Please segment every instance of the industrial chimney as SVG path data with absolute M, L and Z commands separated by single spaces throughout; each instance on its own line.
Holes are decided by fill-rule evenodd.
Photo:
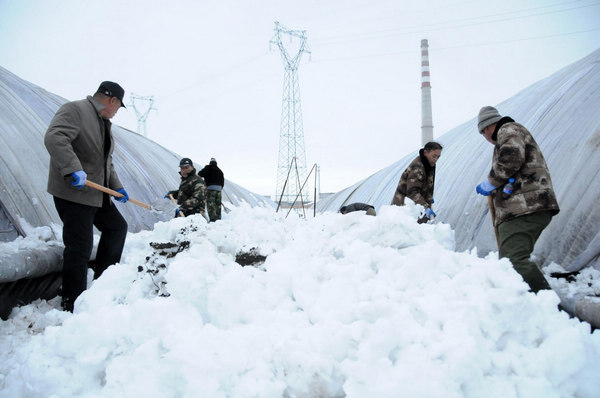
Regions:
M 422 145 L 424 145 L 428 142 L 433 141 L 432 103 L 431 96 L 430 71 L 429 66 L 428 43 L 428 39 L 423 39 L 421 42 L 421 76 L 422 110 Z

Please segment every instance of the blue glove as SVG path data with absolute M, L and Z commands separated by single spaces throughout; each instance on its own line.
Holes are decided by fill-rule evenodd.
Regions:
M 431 218 L 432 215 L 434 218 L 438 215 L 430 208 L 426 208 L 425 211 L 425 215 L 427 218 Z
M 496 187 L 494 186 L 486 179 L 476 187 L 476 192 L 481 195 L 485 196 L 489 196 Z
M 77 186 L 80 191 L 83 186 L 84 186 L 87 180 L 87 175 L 82 169 L 71 174 L 72 178 L 72 183 L 71 181 L 72 186 Z
M 171 199 L 169 198 L 170 192 L 171 191 L 167 192 L 164 196 L 165 199 Z
M 127 193 L 124 188 L 119 188 L 121 189 L 115 190 L 119 193 L 123 194 L 125 196 L 117 198 L 115 197 L 116 200 L 122 202 L 122 203 L 126 203 L 129 199 L 129 195 Z

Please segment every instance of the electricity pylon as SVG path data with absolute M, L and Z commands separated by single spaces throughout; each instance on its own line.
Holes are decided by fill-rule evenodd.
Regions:
M 297 198 L 301 188 L 305 181 L 307 173 L 304 140 L 298 73 L 299 64 L 303 53 L 311 54 L 307 46 L 306 31 L 289 30 L 276 21 L 274 29 L 275 33 L 270 43 L 278 46 L 284 64 L 285 70 L 280 130 L 279 152 L 278 159 L 276 195 L 276 199 L 280 199 L 284 202 L 290 203 Z M 291 42 L 295 39 L 300 42 L 295 56 L 290 55 L 284 46 L 282 40 L 282 35 L 287 35 Z M 309 190 L 306 186 L 301 195 L 304 201 L 309 199 Z
M 138 126 L 137 130 L 138 134 L 142 135 L 147 137 L 146 125 L 146 121 L 151 110 L 157 110 L 153 108 L 154 100 L 154 96 L 140 96 L 134 93 L 130 93 L 130 104 L 133 108 L 136 113 L 138 120 Z M 144 104 L 139 110 L 136 102 Z

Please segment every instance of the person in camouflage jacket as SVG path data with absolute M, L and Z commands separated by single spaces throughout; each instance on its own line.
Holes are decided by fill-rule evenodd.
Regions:
M 179 208 L 176 212 L 176 216 L 188 216 L 194 214 L 201 214 L 206 218 L 205 208 L 206 200 L 206 186 L 204 180 L 196 174 L 196 170 L 190 158 L 183 158 L 180 162 L 180 168 L 181 182 L 178 190 L 169 191 L 166 196 L 171 195 L 177 200 Z
M 419 150 L 419 155 L 409 165 L 402 174 L 392 201 L 391 205 L 404 206 L 406 196 L 417 204 L 422 205 L 425 209 L 424 215 L 418 219 L 419 223 L 427 222 L 430 218 L 436 216 L 432 209 L 435 178 L 435 164 L 441 155 L 442 147 L 438 142 L 428 142 L 423 148 Z
M 548 168 L 540 148 L 531 134 L 526 128 L 509 117 L 502 117 L 494 107 L 486 106 L 481 109 L 478 116 L 478 130 L 494 147 L 492 166 L 487 179 L 477 186 L 476 192 L 485 196 L 492 195 L 495 212 L 494 224 L 498 231 L 500 257 L 506 257 L 510 259 L 515 269 L 530 286 L 531 291 L 536 292 L 550 287 L 537 265 L 530 260 L 536 241 L 555 215 L 560 211 Z M 503 188 L 510 178 L 514 179 L 512 194 L 503 194 Z

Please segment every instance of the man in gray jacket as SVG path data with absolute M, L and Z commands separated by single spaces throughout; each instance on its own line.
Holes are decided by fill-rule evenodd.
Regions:
M 530 256 L 540 235 L 550 222 L 553 216 L 560 212 L 547 165 L 540 149 L 534 138 L 526 128 L 509 117 L 502 117 L 494 107 L 486 106 L 481 109 L 478 116 L 478 129 L 487 141 L 495 146 L 491 169 L 487 178 L 476 187 L 476 192 L 485 196 L 492 195 L 495 209 L 495 218 L 494 223 L 498 230 L 499 246 L 499 256 L 509 258 L 514 268 L 523 278 L 533 292 L 551 288 L 535 263 L 530 260 Z M 514 181 L 512 193 L 502 191 L 511 177 Z
M 61 106 L 50 123 L 45 136 L 45 145 L 50 155 L 49 175 L 47 191 L 53 195 L 56 209 L 63 223 L 63 240 L 65 248 L 63 256 L 62 287 L 63 309 L 72 312 L 75 300 L 87 288 L 87 270 L 90 265 L 94 271 L 94 278 L 98 278 L 108 266 L 120 261 L 127 231 L 127 223 L 106 194 L 85 185 L 87 179 L 115 190 L 124 195 L 116 200 L 126 202 L 129 198 L 114 169 L 112 158 L 114 143 L 111 131 L 111 119 L 123 105 L 124 90 L 117 83 L 106 81 L 101 83 L 96 93 L 85 99 L 66 103 Z M 94 225 L 101 233 L 95 261 L 90 263 L 93 246 L 93 229 Z

